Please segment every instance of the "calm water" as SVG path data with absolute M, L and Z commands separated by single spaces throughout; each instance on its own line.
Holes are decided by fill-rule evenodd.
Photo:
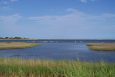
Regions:
M 88 43 L 79 43 L 71 42 L 67 42 L 65 43 L 40 43 L 42 44 L 41 46 L 33 47 L 34 48 L 18 49 L 4 50 L 0 50 L 0 57 L 9 57 L 7 58 L 11 57 L 12 59 L 12 57 L 27 59 L 41 59 L 56 60 L 77 60 L 76 56 L 77 57 L 78 57 L 80 61 L 94 62 L 97 61 L 97 62 L 103 59 L 106 62 L 115 62 L 115 52 L 109 52 L 97 51 L 93 51 L 89 50 L 87 46 L 85 45 Z

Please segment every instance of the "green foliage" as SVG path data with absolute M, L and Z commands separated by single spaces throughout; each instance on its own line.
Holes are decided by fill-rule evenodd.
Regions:
M 3 39 L 1 36 L 0 39 Z
M 0 58 L 0 76 L 4 76 L 2 75 L 13 77 L 115 77 L 115 64 L 108 63 L 104 63 L 104 61 L 102 61 L 99 63 L 95 63 L 81 62 L 78 60 L 77 62 L 69 61 L 55 61 L 41 60 L 37 61 L 39 60 L 29 60 L 13 59 L 6 59 Z M 18 61 L 18 65 L 17 63 Z
M 8 37 L 5 37 L 5 39 L 8 39 Z
M 28 40 L 30 38 L 27 38 L 23 37 L 25 38 L 19 37 L 4 37 L 6 38 L 0 37 L 0 39 L 2 39 L 6 40 L 4 39 L 9 40 L 7 39 L 14 40 Z

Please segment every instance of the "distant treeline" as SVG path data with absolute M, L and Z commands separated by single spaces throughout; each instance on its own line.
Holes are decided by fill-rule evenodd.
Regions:
M 28 39 L 30 38 L 26 38 L 24 37 L 25 38 L 19 37 L 3 37 L 5 38 L 1 37 L 0 38 L 1 39 Z

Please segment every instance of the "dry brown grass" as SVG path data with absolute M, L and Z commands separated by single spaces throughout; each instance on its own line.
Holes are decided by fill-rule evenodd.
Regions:
M 98 44 L 87 44 L 87 46 L 115 46 L 115 44 L 113 43 L 102 43 Z
M 0 43 L 0 47 L 11 47 L 24 46 L 29 46 L 31 44 L 29 43 L 24 43 L 16 42 L 13 42 L 9 43 Z
M 103 43 L 101 44 L 87 44 L 88 47 L 89 45 L 89 49 L 99 51 L 115 51 L 115 44 L 111 43 Z
M 10 42 L 6 43 L 0 43 L 0 49 L 19 49 L 28 48 L 40 45 L 41 44 L 35 44 L 29 43 L 17 42 Z

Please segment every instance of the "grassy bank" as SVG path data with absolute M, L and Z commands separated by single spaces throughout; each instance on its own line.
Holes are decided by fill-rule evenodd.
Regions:
M 41 45 L 40 44 L 36 44 L 28 43 L 14 42 L 9 42 L 5 43 L 0 43 L 0 50 L 5 49 L 20 49 L 29 48 L 37 46 Z
M 76 61 L 78 62 L 68 61 L 53 61 L 49 60 L 51 61 L 45 60 L 28 60 L 14 59 L 10 59 L 0 58 L 0 76 L 3 77 L 115 77 L 115 64 L 105 63 L 103 61 L 100 63 L 92 63 L 82 62 Z
M 88 47 L 89 45 L 89 49 L 99 51 L 115 51 L 115 44 L 111 43 L 104 43 L 102 44 L 87 44 Z

